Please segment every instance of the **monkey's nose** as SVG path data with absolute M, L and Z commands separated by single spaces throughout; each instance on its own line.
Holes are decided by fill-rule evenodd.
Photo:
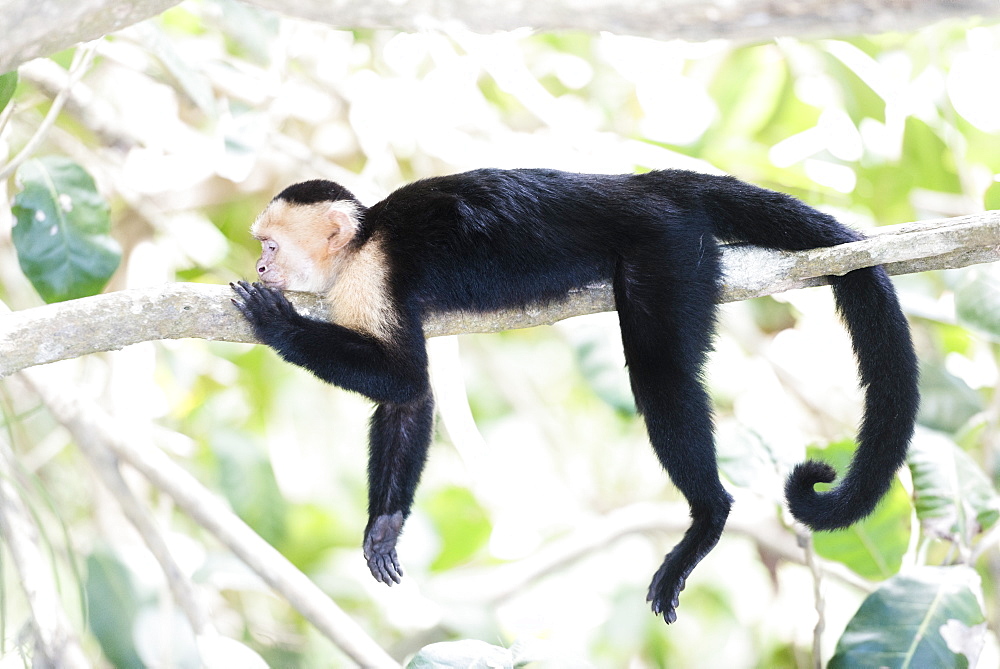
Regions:
M 257 266 L 258 275 L 259 274 L 264 274 L 267 268 L 264 264 L 261 264 Z

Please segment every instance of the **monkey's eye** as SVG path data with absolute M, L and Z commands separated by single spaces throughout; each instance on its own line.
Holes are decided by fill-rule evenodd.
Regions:
M 264 251 L 273 252 L 277 251 L 278 245 L 275 241 L 271 240 L 264 240 L 260 243 L 262 243 L 262 247 Z

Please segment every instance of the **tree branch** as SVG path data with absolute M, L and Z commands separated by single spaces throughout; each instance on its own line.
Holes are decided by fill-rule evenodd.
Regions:
M 288 16 L 311 19 L 340 28 L 385 28 L 412 31 L 460 26 L 483 33 L 526 27 L 548 31 L 572 30 L 601 31 L 666 39 L 680 38 L 695 41 L 722 38 L 743 42 L 765 40 L 780 36 L 818 37 L 915 29 L 946 18 L 1000 17 L 1000 5 L 994 0 L 837 0 L 797 0 L 789 4 L 764 0 L 662 0 L 654 3 L 641 0 L 581 0 L 485 2 L 478 0 L 368 0 L 249 0 L 250 4 L 274 10 Z M 0 27 L 17 27 L 3 30 L 5 47 L 0 51 L 0 74 L 34 58 L 50 55 L 79 42 L 92 40 L 157 14 L 177 4 L 179 0 L 75 0 L 0 0 Z
M 552 540 L 528 557 L 501 565 L 458 568 L 435 576 L 426 588 L 437 601 L 474 602 L 478 605 L 494 607 L 521 592 L 532 583 L 586 556 L 607 549 L 610 544 L 628 535 L 661 532 L 682 534 L 690 524 L 687 505 L 683 503 L 648 503 L 642 502 L 619 508 L 575 528 L 565 536 Z M 742 507 L 736 507 L 727 521 L 727 534 L 747 537 L 757 545 L 758 550 L 794 564 L 808 564 L 816 575 L 833 577 L 864 592 L 873 590 L 872 584 L 838 563 L 807 556 L 795 539 L 773 514 L 763 517 Z
M 413 0 L 403 3 L 386 0 L 361 3 L 349 0 L 247 0 L 251 3 L 281 13 L 346 28 L 365 27 L 398 29 L 411 32 L 457 25 L 483 33 L 527 27 L 542 31 L 578 30 L 696 41 L 723 38 L 745 43 L 790 35 L 808 37 L 863 34 L 914 29 L 950 17 L 998 16 L 1000 9 L 993 0 L 954 0 L 944 3 L 933 0 L 837 0 L 800 0 L 782 4 L 769 0 L 661 0 L 653 3 L 640 0 L 583 0 L 483 2 L 479 0 Z
M 230 304 L 231 290 L 226 286 L 175 283 L 158 288 L 127 290 L 0 315 L 0 378 L 28 367 L 102 351 L 116 350 L 135 343 L 160 339 L 197 338 L 234 342 L 255 342 L 252 334 L 238 311 Z M 798 252 L 781 252 L 740 245 L 727 246 L 723 252 L 724 273 L 722 302 L 736 301 L 826 283 L 826 275 L 842 275 L 856 268 L 883 264 L 892 275 L 961 267 L 1000 260 L 1000 210 L 975 215 L 891 226 L 875 230 L 869 239 L 839 246 Z M 454 313 L 433 315 L 426 320 L 426 336 L 490 332 L 549 324 L 574 316 L 614 309 L 611 285 L 604 284 L 573 292 L 566 300 L 542 306 L 484 314 Z M 329 315 L 319 295 L 298 293 L 289 296 L 303 314 L 323 319 Z

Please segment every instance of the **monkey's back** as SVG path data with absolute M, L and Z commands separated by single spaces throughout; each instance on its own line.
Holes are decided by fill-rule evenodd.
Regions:
M 569 290 L 610 279 L 620 258 L 677 239 L 679 227 L 698 225 L 689 215 L 678 216 L 677 206 L 660 189 L 651 189 L 647 175 L 590 175 L 540 169 L 510 170 L 483 169 L 456 175 L 427 179 L 404 186 L 368 210 L 365 221 L 367 235 L 374 239 L 382 238 L 389 253 L 390 281 L 398 296 L 415 296 L 426 310 L 489 310 L 519 306 L 561 298 Z

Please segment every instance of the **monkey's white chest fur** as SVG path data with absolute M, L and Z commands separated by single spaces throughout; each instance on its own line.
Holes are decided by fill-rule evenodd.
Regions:
M 387 341 L 398 324 L 389 291 L 387 265 L 380 239 L 376 237 L 369 240 L 359 249 L 341 258 L 335 281 L 327 296 L 333 321 L 346 327 L 369 334 L 383 341 Z

